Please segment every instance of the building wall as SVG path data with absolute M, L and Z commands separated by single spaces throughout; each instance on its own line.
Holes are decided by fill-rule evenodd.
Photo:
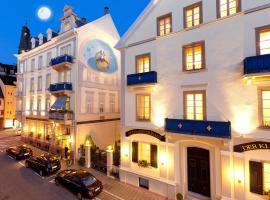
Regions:
M 247 57 L 256 55 L 256 45 L 255 28 L 270 24 L 263 19 L 269 17 L 269 1 L 242 1 L 242 11 L 232 16 L 217 19 L 216 4 L 207 0 L 203 0 L 203 23 L 193 28 L 183 29 L 183 8 L 197 2 L 193 0 L 181 1 L 152 1 L 142 16 L 122 39 L 119 44 L 123 60 L 122 85 L 123 118 L 122 123 L 122 149 L 121 180 L 138 186 L 138 177 L 148 177 L 150 185 L 158 187 L 173 180 L 176 193 L 180 192 L 186 196 L 195 198 L 188 190 L 187 171 L 187 147 L 198 147 L 209 150 L 210 154 L 211 199 L 262 199 L 262 196 L 254 195 L 249 192 L 249 176 L 248 163 L 249 159 L 262 160 L 260 156 L 256 157 L 256 153 L 241 155 L 233 154 L 233 146 L 249 139 L 258 140 L 269 140 L 268 130 L 259 129 L 258 104 L 258 87 L 269 85 L 269 80 L 260 81 L 244 79 L 243 68 L 243 60 Z M 183 91 L 206 90 L 206 121 L 230 121 L 232 125 L 232 140 L 226 140 L 184 135 L 177 135 L 164 131 L 165 118 L 184 119 L 183 99 Z M 173 155 L 175 162 L 168 164 L 165 168 L 169 174 L 174 174 L 175 179 L 170 179 L 168 175 L 164 180 L 159 178 L 163 174 L 162 169 L 142 169 L 137 170 L 137 165 L 131 163 L 132 141 L 147 142 L 153 144 L 160 144 L 152 137 L 145 141 L 148 136 L 140 134 L 135 138 L 125 136 L 126 131 L 137 128 L 151 130 L 166 136 L 166 145 L 174 146 Z M 154 86 L 140 86 L 127 87 L 127 75 L 136 73 L 135 63 L 135 56 L 151 52 L 151 71 L 157 71 L 158 83 Z M 187 44 L 205 40 L 206 69 L 195 72 L 183 72 L 182 47 Z M 136 120 L 136 94 L 146 94 L 151 94 L 151 122 L 141 122 Z M 163 37 L 157 37 L 157 17 L 172 13 L 172 27 L 173 33 Z M 150 190 L 165 196 L 172 195 L 165 191 L 155 189 L 150 186 Z M 261 152 L 265 156 L 264 160 L 270 160 L 270 157 Z M 204 197 L 194 195 L 198 200 Z M 158 149 L 162 151 L 162 147 L 158 145 Z M 167 153 L 168 158 L 171 153 Z

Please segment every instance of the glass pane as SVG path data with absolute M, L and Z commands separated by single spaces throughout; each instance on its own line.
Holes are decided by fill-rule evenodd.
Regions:
M 151 157 L 150 156 L 151 152 L 150 148 L 150 144 L 144 143 L 139 143 L 139 160 L 146 160 L 149 164 L 150 162 Z

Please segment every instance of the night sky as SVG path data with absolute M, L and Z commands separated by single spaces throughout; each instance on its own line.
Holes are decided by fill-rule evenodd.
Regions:
M 64 5 L 71 5 L 78 16 L 87 18 L 88 22 L 96 19 L 102 16 L 104 6 L 108 6 L 117 28 L 121 36 L 123 35 L 150 1 L 151 0 L 14 0 L 16 1 L 6 0 L 1 2 L 0 13 L 0 62 L 10 64 L 15 64 L 16 62 L 14 55 L 18 51 L 21 29 L 27 19 L 29 27 L 31 31 L 31 36 L 36 36 L 40 33 L 46 33 L 48 27 L 58 31 L 60 28 L 60 23 L 59 19 L 63 16 L 63 11 Z M 52 10 L 53 16 L 47 21 L 41 21 L 37 15 L 37 10 L 42 6 L 47 6 Z

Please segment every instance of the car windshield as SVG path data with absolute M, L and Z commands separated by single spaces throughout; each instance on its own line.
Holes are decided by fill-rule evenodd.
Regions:
M 89 176 L 87 177 L 82 179 L 83 184 L 87 187 L 91 185 L 96 181 L 95 177 L 91 176 Z

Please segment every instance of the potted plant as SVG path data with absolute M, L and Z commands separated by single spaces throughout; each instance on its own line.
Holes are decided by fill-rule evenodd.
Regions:
M 138 163 L 139 168 L 140 167 L 144 167 L 145 168 L 149 166 L 149 163 L 145 160 L 139 160 Z
M 34 133 L 32 132 L 30 132 L 29 135 L 29 137 L 33 137 Z
M 177 199 L 178 200 L 184 200 L 183 195 L 181 193 L 177 193 L 176 197 Z

